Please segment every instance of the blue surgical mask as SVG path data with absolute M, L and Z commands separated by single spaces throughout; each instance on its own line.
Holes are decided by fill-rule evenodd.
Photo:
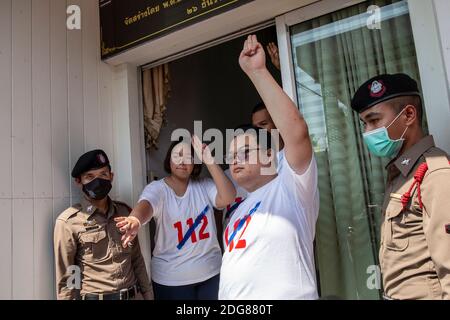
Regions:
M 393 121 L 386 127 L 382 127 L 369 132 L 363 134 L 363 138 L 370 152 L 374 155 L 380 157 L 393 158 L 397 156 L 403 145 L 405 139 L 403 138 L 409 128 L 407 127 L 399 140 L 392 140 L 389 136 L 387 129 L 399 118 L 406 108 L 401 111 Z

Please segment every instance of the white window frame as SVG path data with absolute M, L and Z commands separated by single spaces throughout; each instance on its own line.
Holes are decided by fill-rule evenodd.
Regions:
M 410 14 L 421 80 L 429 130 L 434 137 L 437 145 L 450 153 L 450 96 L 446 71 L 443 54 L 443 50 L 439 32 L 434 1 L 408 0 Z M 364 0 L 324 0 L 277 17 L 276 23 L 283 87 L 287 94 L 297 103 L 296 85 L 289 30 L 295 25 L 366 1 Z

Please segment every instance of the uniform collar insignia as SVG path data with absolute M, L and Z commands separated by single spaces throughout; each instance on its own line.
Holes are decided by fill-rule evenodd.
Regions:
M 85 221 L 83 225 L 86 226 L 93 226 L 97 225 L 97 221 L 94 219 L 92 220 L 87 220 L 86 223 Z
M 407 177 L 414 168 L 416 164 L 423 154 L 431 148 L 435 146 L 433 136 L 426 136 L 418 142 L 398 158 L 392 161 L 405 178 Z M 406 164 L 405 160 L 409 160 L 409 164 Z
M 80 203 L 82 207 L 82 211 L 89 216 L 93 215 L 96 212 L 97 208 L 83 195 L 82 195 Z
M 402 167 L 403 166 L 408 166 L 410 164 L 411 160 L 412 159 L 407 158 L 405 159 L 401 162 Z

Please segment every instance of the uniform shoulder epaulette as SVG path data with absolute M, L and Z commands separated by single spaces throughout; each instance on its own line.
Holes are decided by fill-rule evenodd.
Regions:
M 449 159 L 449 157 L 447 153 L 443 150 L 435 147 L 424 153 L 424 157 L 426 161 L 428 168 L 428 173 L 430 173 L 434 171 L 446 168 L 450 168 Z
M 81 206 L 75 205 L 67 209 L 58 216 L 57 220 L 61 220 L 65 222 L 66 222 L 72 217 L 76 214 L 81 211 Z
M 413 190 L 416 186 L 417 192 L 417 197 L 419 204 L 420 208 L 423 209 L 423 205 L 421 193 L 421 185 L 425 177 L 431 173 L 438 170 L 443 169 L 450 169 L 450 162 L 448 156 L 446 152 L 438 148 L 432 148 L 422 155 L 424 156 L 426 162 L 421 163 L 414 174 L 414 180 L 410 187 L 408 191 L 403 194 L 401 198 L 401 202 L 404 210 L 406 209 L 411 199 Z
M 114 203 L 117 203 L 115 204 L 120 205 L 126 207 L 129 213 L 131 213 L 132 209 L 129 205 L 123 202 L 119 201 L 114 201 Z

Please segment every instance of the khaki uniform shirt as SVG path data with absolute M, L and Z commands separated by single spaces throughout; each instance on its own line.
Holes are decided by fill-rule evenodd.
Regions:
M 427 136 L 420 141 L 404 154 L 392 162 L 387 166 L 388 174 L 388 181 L 383 208 L 383 221 L 381 229 L 380 263 L 385 294 L 388 298 L 397 299 L 450 299 L 450 229 L 450 167 L 447 154 L 435 146 L 433 136 Z M 402 195 L 409 190 L 414 181 L 414 176 L 420 164 L 426 161 L 429 168 L 420 187 L 423 209 L 420 208 L 417 186 L 413 190 L 407 208 L 403 210 L 401 199 Z
M 87 200 L 83 198 L 80 204 L 73 206 L 62 213 L 57 219 L 54 232 L 54 247 L 56 270 L 56 287 L 58 299 L 77 299 L 87 293 L 110 293 L 126 289 L 138 284 L 144 296 L 153 295 L 152 290 L 137 238 L 133 242 L 132 248 L 123 248 L 121 241 L 121 234 L 115 224 L 114 217 L 129 216 L 129 207 L 122 203 L 109 200 L 109 209 L 107 214 L 103 214 Z M 73 279 L 74 271 L 73 266 L 77 266 L 81 272 L 81 291 L 74 288 L 75 283 Z

